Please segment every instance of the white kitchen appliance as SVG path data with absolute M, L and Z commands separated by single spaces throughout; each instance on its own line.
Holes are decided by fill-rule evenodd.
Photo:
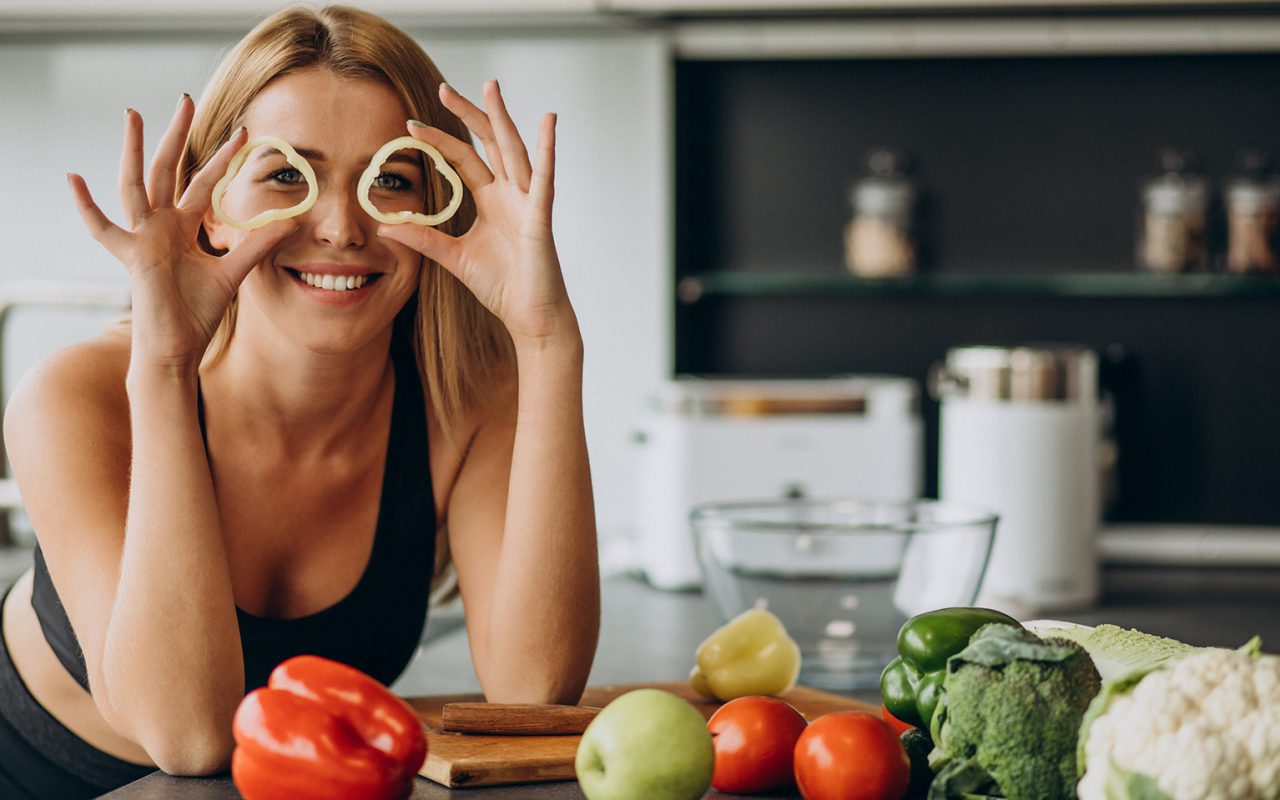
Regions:
M 988 567 L 977 603 L 1018 615 L 1086 606 L 1097 600 L 1099 580 L 1097 537 L 1099 522 L 1099 441 L 1101 428 L 1097 358 L 1093 350 L 1073 345 L 973 346 L 951 349 L 930 382 L 940 402 L 939 495 L 942 500 L 988 507 L 1000 516 Z
M 786 498 L 843 498 L 902 500 L 918 497 L 922 488 L 923 437 L 917 382 L 907 378 L 887 376 L 842 376 L 807 380 L 750 380 L 684 377 L 667 382 L 652 399 L 650 413 L 641 421 L 635 438 L 641 451 L 636 510 L 635 557 L 650 583 L 662 589 L 688 589 L 700 586 L 702 579 L 693 544 L 689 514 L 694 505 L 710 502 Z

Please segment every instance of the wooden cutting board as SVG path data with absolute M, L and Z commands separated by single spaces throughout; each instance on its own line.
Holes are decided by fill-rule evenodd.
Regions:
M 405 698 L 421 718 L 427 733 L 429 748 L 427 760 L 420 771 L 422 776 L 448 787 L 466 787 L 575 779 L 574 763 L 580 735 L 542 736 L 507 736 L 446 733 L 441 730 L 443 705 L 455 702 L 484 702 L 481 694 Z M 693 703 L 707 718 L 722 704 L 697 696 L 686 681 L 667 683 L 598 686 L 588 688 L 582 698 L 581 705 L 602 707 L 623 694 L 638 688 L 656 688 L 671 692 Z M 797 687 L 781 696 L 811 721 L 824 713 L 847 710 L 866 711 L 879 714 L 880 709 L 868 703 L 805 687 Z

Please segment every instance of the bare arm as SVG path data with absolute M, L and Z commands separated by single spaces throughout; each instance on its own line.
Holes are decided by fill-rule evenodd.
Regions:
M 597 643 L 600 610 L 596 529 L 582 413 L 583 345 L 576 318 L 569 301 L 551 233 L 556 118 L 550 114 L 542 119 L 535 161 L 531 163 L 494 81 L 485 86 L 486 112 L 442 86 L 441 99 L 485 146 L 488 166 L 471 146 L 435 128 L 410 126 L 410 133 L 436 147 L 456 168 L 477 201 L 477 221 L 465 235 L 455 238 L 431 228 L 384 226 L 378 233 L 419 250 L 451 271 L 505 324 L 515 345 L 519 379 L 505 412 L 484 420 L 474 437 L 450 499 L 447 517 L 476 673 L 491 702 L 577 702 L 587 679 Z
M 131 378 L 128 400 L 121 390 L 122 369 L 112 377 L 91 361 L 102 357 L 103 345 L 82 345 L 55 356 L 21 385 L 6 412 L 6 440 L 23 496 L 53 579 L 84 654 L 92 695 L 103 717 L 121 734 L 139 743 L 163 770 L 180 773 L 214 771 L 229 754 L 230 720 L 244 687 L 234 606 L 209 473 L 195 415 L 194 391 L 179 385 L 149 385 Z M 129 418 L 147 421 L 129 430 Z
M 130 270 L 134 311 L 125 385 L 122 357 L 110 371 L 82 349 L 55 360 L 16 402 L 6 421 L 15 469 L 54 580 L 84 654 L 94 701 L 108 724 L 143 747 L 162 770 L 183 774 L 206 773 L 225 767 L 231 751 L 230 722 L 243 691 L 242 658 L 226 556 L 213 487 L 196 415 L 196 376 L 200 358 L 235 289 L 255 263 L 290 228 L 280 225 L 259 230 L 223 259 L 201 252 L 195 241 L 212 185 L 244 137 L 240 131 L 196 177 L 181 200 L 175 201 L 176 165 L 194 110 L 185 96 L 158 148 L 148 182 L 143 182 L 141 117 L 128 112 L 120 188 L 129 230 L 116 226 L 97 208 L 82 178 L 68 176 L 81 214 L 92 235 Z M 101 447 L 81 453 L 83 443 L 96 441 Z
M 582 351 L 580 342 L 569 341 L 541 350 L 526 349 L 518 353 L 520 380 L 513 432 L 510 416 L 492 421 L 478 432 L 451 499 L 449 531 L 467 616 L 472 653 L 477 675 L 489 701 L 576 703 L 585 687 L 596 647 L 599 624 L 599 575 L 591 484 L 582 419 L 581 390 Z
M 178 748 L 161 766 L 195 774 L 224 768 L 231 754 L 230 723 L 244 691 L 243 662 L 233 594 L 213 484 L 197 419 L 195 381 L 131 367 L 127 383 L 132 430 L 129 502 L 118 585 L 101 644 L 101 681 L 113 718 L 122 720 L 150 754 Z M 175 719 L 174 709 L 189 710 L 186 719 L 186 729 L 181 714 Z

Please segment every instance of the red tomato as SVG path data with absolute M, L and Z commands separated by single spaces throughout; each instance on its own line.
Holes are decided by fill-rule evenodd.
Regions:
M 760 792 L 790 785 L 793 779 L 793 756 L 796 743 L 808 724 L 803 716 L 786 702 L 772 697 L 750 696 L 732 700 L 717 710 L 708 720 L 708 730 L 712 733 L 715 756 L 712 786 L 722 792 L 738 794 Z
M 896 734 L 900 735 L 908 730 L 912 730 L 915 727 L 898 719 L 882 703 L 882 718 Z
M 794 756 L 796 781 L 804 800 L 900 800 L 906 791 L 910 776 L 910 762 L 897 734 L 881 719 L 870 713 L 847 711 L 827 714 L 814 721 L 798 739 Z

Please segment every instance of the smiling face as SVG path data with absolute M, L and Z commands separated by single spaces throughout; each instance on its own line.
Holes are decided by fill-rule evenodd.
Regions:
M 274 328 L 307 349 L 323 354 L 357 350 L 385 331 L 418 286 L 422 257 L 410 249 L 375 234 L 379 224 L 362 209 L 357 200 L 357 182 L 375 152 L 385 143 L 404 134 L 408 111 L 398 95 L 385 83 L 343 77 L 326 68 L 311 68 L 277 78 L 266 86 L 248 107 L 243 120 L 250 139 L 270 135 L 288 142 L 309 162 L 317 177 L 318 199 L 309 210 L 293 219 L 301 226 L 267 255 L 239 288 L 240 316 L 261 314 Z M 264 210 L 297 205 L 307 195 L 307 186 L 298 170 L 278 151 L 264 146 L 251 153 L 224 196 L 223 207 L 233 216 L 244 220 Z M 425 174 L 420 158 L 394 156 L 383 165 L 369 195 L 379 210 L 423 209 Z M 230 250 L 247 234 L 214 221 L 210 213 L 205 222 L 211 245 Z

